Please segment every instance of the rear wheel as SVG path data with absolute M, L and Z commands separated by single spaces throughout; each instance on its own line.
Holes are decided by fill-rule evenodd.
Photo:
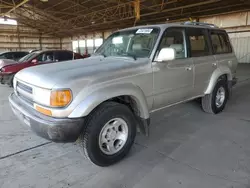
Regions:
M 216 114 L 217 114 L 223 111 L 225 107 L 228 100 L 229 94 L 229 92 L 227 82 L 226 80 L 219 80 L 215 86 L 213 91 L 212 93 L 207 95 L 202 98 L 202 106 L 204 111 L 209 113 Z
M 113 102 L 105 102 L 96 109 L 93 113 L 89 115 L 84 126 L 85 128 L 82 133 L 79 139 L 84 156 L 88 159 L 95 164 L 99 166 L 108 166 L 117 162 L 124 158 L 128 153 L 134 141 L 136 133 L 136 121 L 134 115 L 129 108 L 125 105 Z

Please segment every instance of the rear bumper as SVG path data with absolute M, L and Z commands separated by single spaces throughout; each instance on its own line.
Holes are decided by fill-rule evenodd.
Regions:
M 82 130 L 83 125 L 84 121 L 84 118 L 74 119 L 65 118 L 65 119 L 49 117 L 39 113 L 32 108 L 22 103 L 22 102 L 14 93 L 9 96 L 9 98 L 10 106 L 15 114 L 21 122 L 27 125 L 38 135 L 48 140 L 50 140 L 56 142 L 73 142 L 77 140 Z

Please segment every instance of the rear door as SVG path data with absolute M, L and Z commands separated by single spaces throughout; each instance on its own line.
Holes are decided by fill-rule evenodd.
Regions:
M 228 36 L 226 32 L 221 30 L 211 30 L 210 33 L 211 37 L 211 41 L 213 49 L 214 56 L 216 60 L 217 65 L 230 67 L 233 73 L 234 74 L 235 74 L 237 63 L 237 59 L 234 53 Z
M 191 28 L 186 28 L 186 33 L 188 41 L 189 57 L 193 58 L 194 68 L 194 87 L 193 94 L 191 94 L 195 97 L 196 96 L 203 95 L 207 87 L 213 72 L 216 68 L 215 59 L 212 52 L 211 46 L 208 35 L 208 30 L 204 28 L 193 28 L 189 27 Z

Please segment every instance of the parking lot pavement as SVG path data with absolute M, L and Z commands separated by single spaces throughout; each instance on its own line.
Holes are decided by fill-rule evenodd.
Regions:
M 13 115 L 8 105 L 7 97 L 12 89 L 0 86 L 0 188 L 35 187 L 39 188 L 52 187 L 72 187 L 76 188 L 80 187 L 111 188 L 161 188 L 165 187 L 178 188 L 245 188 L 250 187 L 250 117 L 249 113 L 250 109 L 250 80 L 248 80 L 248 75 L 245 71 L 241 81 L 234 90 L 233 98 L 229 102 L 225 111 L 221 114 L 216 116 L 207 114 L 202 111 L 198 102 L 191 102 L 173 107 L 160 112 L 155 113 L 152 117 L 151 131 L 149 137 L 145 137 L 141 135 L 137 135 L 136 142 L 127 158 L 121 162 L 108 168 L 100 168 L 83 159 L 76 146 L 72 144 L 57 144 L 49 142 L 35 135 L 26 127 L 20 124 Z

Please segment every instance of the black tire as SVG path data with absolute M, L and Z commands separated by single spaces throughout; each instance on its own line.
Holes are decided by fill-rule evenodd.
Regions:
M 136 121 L 134 115 L 129 108 L 125 105 L 114 102 L 106 102 L 102 104 L 87 117 L 84 127 L 84 129 L 79 138 L 79 142 L 82 150 L 85 157 L 95 164 L 102 167 L 111 165 L 119 161 L 125 157 L 128 153 L 132 145 L 133 145 L 136 134 Z M 121 118 L 127 123 L 128 129 L 128 137 L 126 142 L 124 146 L 116 153 L 112 155 L 108 155 L 103 152 L 102 151 L 99 146 L 99 135 L 102 129 L 106 123 L 114 118 Z
M 223 111 L 225 107 L 228 100 L 229 94 L 229 92 L 227 82 L 226 80 L 219 80 L 215 86 L 212 93 L 204 96 L 202 99 L 202 107 L 205 112 L 213 114 L 217 114 Z M 219 87 L 220 88 L 223 87 L 225 91 L 225 99 L 222 105 L 219 107 L 216 106 L 216 95 L 218 91 Z
M 9 84 L 8 82 L 9 87 L 13 87 L 13 82 L 15 74 L 11 75 L 11 78 L 9 80 Z

